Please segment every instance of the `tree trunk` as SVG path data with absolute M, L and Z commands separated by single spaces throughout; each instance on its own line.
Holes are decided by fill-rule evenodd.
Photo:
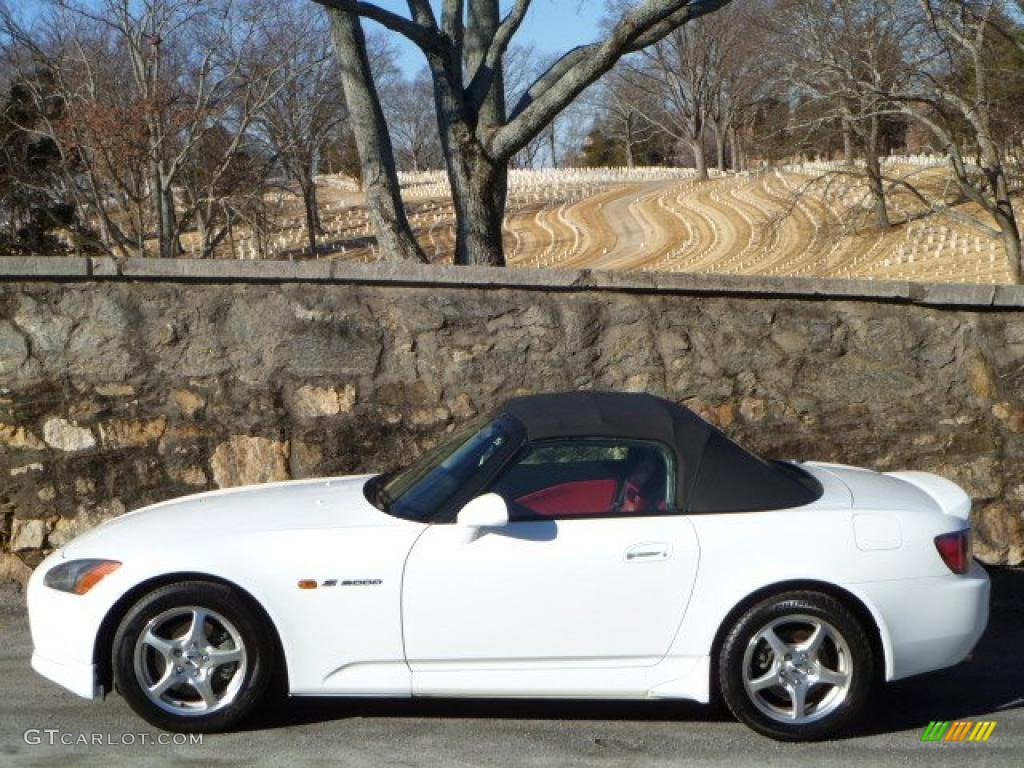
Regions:
M 716 148 L 716 161 L 717 169 L 721 172 L 726 172 L 726 139 L 725 130 L 719 125 L 716 122 L 713 127 L 713 131 Z
M 321 232 L 318 217 L 315 182 L 304 181 L 302 184 L 302 193 L 306 219 L 306 233 L 310 256 L 316 258 L 318 251 L 317 235 Z
M 1024 282 L 1024 253 L 1022 249 L 1020 233 L 1015 221 L 1010 220 L 1002 221 L 1000 217 L 996 217 L 1000 224 L 1001 235 L 1010 271 L 1012 281 L 1018 285 Z
M 502 226 L 507 179 L 507 165 L 491 160 L 479 146 L 452 145 L 449 155 L 449 169 L 456 215 L 456 244 L 455 263 L 459 265 L 478 265 L 505 266 L 502 237 Z
M 1000 231 L 1013 283 L 1021 284 L 1024 279 L 1024 256 L 1022 252 L 1020 229 L 1012 205 L 1007 177 L 995 144 L 986 136 L 982 142 L 983 166 L 995 204 L 994 218 Z
M 873 199 L 873 208 L 876 230 L 886 230 L 891 226 L 888 214 L 881 165 L 878 152 L 879 128 L 879 122 L 877 117 L 871 118 L 865 149 L 866 169 L 869 188 Z
M 235 245 L 235 238 L 231 218 L 229 213 L 227 220 L 227 236 L 232 260 L 238 260 L 238 257 Z
M 145 225 L 145 209 L 141 202 L 137 206 L 137 228 L 136 226 L 137 238 L 134 247 L 138 258 L 146 258 L 146 243 L 147 229 Z
M 366 189 L 369 216 L 376 232 L 378 242 L 383 252 L 393 258 L 423 262 L 428 261 L 414 237 L 401 197 L 395 164 L 393 148 L 370 67 L 363 30 L 358 15 L 328 9 L 335 49 L 341 67 L 343 87 L 362 170 L 363 182 Z
M 155 234 L 158 244 L 158 255 L 162 257 L 162 249 L 161 245 L 164 228 L 162 218 L 164 207 L 162 203 L 162 189 L 161 176 L 155 159 L 150 162 L 149 179 L 150 188 L 149 195 L 154 223 Z M 145 257 L 144 245 L 140 257 Z M 145 241 L 145 234 L 140 238 Z
M 729 131 L 729 143 L 731 164 L 733 171 L 738 172 L 744 170 L 742 166 L 738 141 L 739 132 L 734 124 Z
M 163 178 L 161 185 L 159 196 L 160 213 L 159 218 L 159 245 L 161 258 L 177 258 L 181 256 L 182 250 L 177 234 L 177 222 L 173 188 Z
M 101 214 L 97 218 L 99 229 L 100 242 L 108 252 L 113 253 L 113 242 L 108 225 L 106 217 Z
M 709 177 L 706 160 L 703 136 L 690 140 L 689 143 L 694 156 L 694 166 L 696 170 L 696 178 L 699 180 L 707 180 Z
M 500 19 L 497 0 L 483 0 L 469 5 L 469 19 L 464 42 L 465 62 L 434 54 L 427 55 L 433 86 L 438 127 L 455 209 L 456 233 L 455 264 L 505 266 L 502 237 L 502 226 L 507 198 L 509 157 L 494 159 L 484 148 L 478 136 L 492 132 L 505 122 L 504 88 L 499 70 L 495 83 L 475 111 L 467 104 L 463 90 L 464 71 L 473 72 L 483 57 Z
M 848 121 L 843 120 L 842 125 L 843 150 L 844 160 L 844 164 L 851 165 L 855 162 L 854 151 L 854 145 L 852 131 Z
M 173 190 L 166 176 L 163 161 L 160 155 L 161 150 L 157 137 L 159 131 L 151 126 L 149 144 L 151 155 L 149 163 L 150 192 L 158 246 L 158 257 L 163 258 L 177 258 L 182 254 L 176 231 L 176 215 Z
M 869 153 L 867 159 L 867 165 L 868 171 L 867 176 L 869 186 L 873 201 L 873 214 L 875 222 L 875 228 L 879 230 L 887 230 L 891 225 L 888 213 L 883 181 L 881 177 L 881 167 L 877 155 Z
M 635 164 L 633 152 L 633 116 L 632 112 L 628 112 L 626 117 L 625 124 L 626 131 L 625 136 L 625 147 L 626 163 L 628 168 L 633 169 Z
M 502 225 L 507 202 L 509 161 L 494 161 L 476 142 L 477 130 L 468 130 L 464 135 L 460 131 L 450 132 L 449 150 L 454 155 L 449 164 L 450 178 L 453 194 L 456 199 L 457 237 L 455 264 L 505 266 L 502 237 Z M 466 72 L 474 72 L 482 61 L 502 19 L 498 0 L 477 0 L 468 4 L 465 56 Z M 507 116 L 503 63 L 497 67 L 494 83 L 480 105 L 476 129 L 493 130 L 505 124 Z M 458 89 L 462 83 L 450 83 Z M 464 193 L 467 199 L 457 200 Z
M 205 204 L 201 204 L 196 207 L 195 221 L 196 219 L 196 234 L 199 241 L 199 258 L 207 258 L 208 252 L 209 242 L 211 238 L 209 232 L 209 221 L 205 211 Z

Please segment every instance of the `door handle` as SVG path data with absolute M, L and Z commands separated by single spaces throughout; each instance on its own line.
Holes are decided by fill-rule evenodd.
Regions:
M 641 562 L 662 561 L 668 559 L 670 555 L 670 547 L 667 543 L 659 542 L 645 543 L 633 545 L 626 550 L 625 559 L 629 562 Z

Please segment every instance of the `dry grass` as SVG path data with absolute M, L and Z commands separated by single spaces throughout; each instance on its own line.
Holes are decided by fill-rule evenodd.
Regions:
M 894 226 L 881 233 L 872 227 L 866 184 L 842 170 L 806 164 L 752 174 L 723 175 L 698 184 L 689 172 L 676 169 L 521 171 L 512 174 L 505 230 L 506 255 L 511 266 L 574 267 L 740 274 L 794 275 L 932 281 L 1001 283 L 1010 281 L 1002 249 L 997 238 L 940 212 L 929 212 L 914 195 L 898 184 L 890 186 L 890 213 Z M 320 189 L 322 218 L 326 230 L 319 258 L 370 261 L 380 259 L 361 194 L 343 179 L 324 178 Z M 403 175 L 403 192 L 416 236 L 432 261 L 450 262 L 454 245 L 454 212 L 442 173 Z M 299 200 L 282 196 L 274 201 L 277 226 L 270 239 L 273 258 L 308 258 Z M 930 198 L 956 203 L 946 168 L 891 162 L 885 167 L 888 177 L 913 183 Z M 243 231 L 233 251 L 222 246 L 218 258 L 255 258 L 254 249 Z M 985 219 L 969 206 L 955 205 L 956 210 Z M 187 236 L 185 250 L 196 247 Z

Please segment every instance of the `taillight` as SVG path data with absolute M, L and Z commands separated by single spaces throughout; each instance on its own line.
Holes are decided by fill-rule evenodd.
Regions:
M 966 574 L 969 568 L 971 558 L 969 528 L 959 531 L 945 534 L 935 537 L 935 543 L 936 547 L 945 564 L 956 574 Z

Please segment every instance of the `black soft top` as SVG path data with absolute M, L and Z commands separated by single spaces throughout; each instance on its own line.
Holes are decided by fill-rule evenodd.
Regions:
M 560 438 L 605 437 L 658 441 L 674 452 L 678 469 L 676 496 L 683 511 L 694 513 L 714 513 L 780 509 L 805 505 L 821 497 L 821 486 L 812 476 L 792 465 L 765 461 L 736 444 L 723 433 L 688 409 L 674 402 L 645 393 L 568 392 L 517 397 L 506 401 L 499 410 L 516 418 L 524 427 L 529 440 Z

